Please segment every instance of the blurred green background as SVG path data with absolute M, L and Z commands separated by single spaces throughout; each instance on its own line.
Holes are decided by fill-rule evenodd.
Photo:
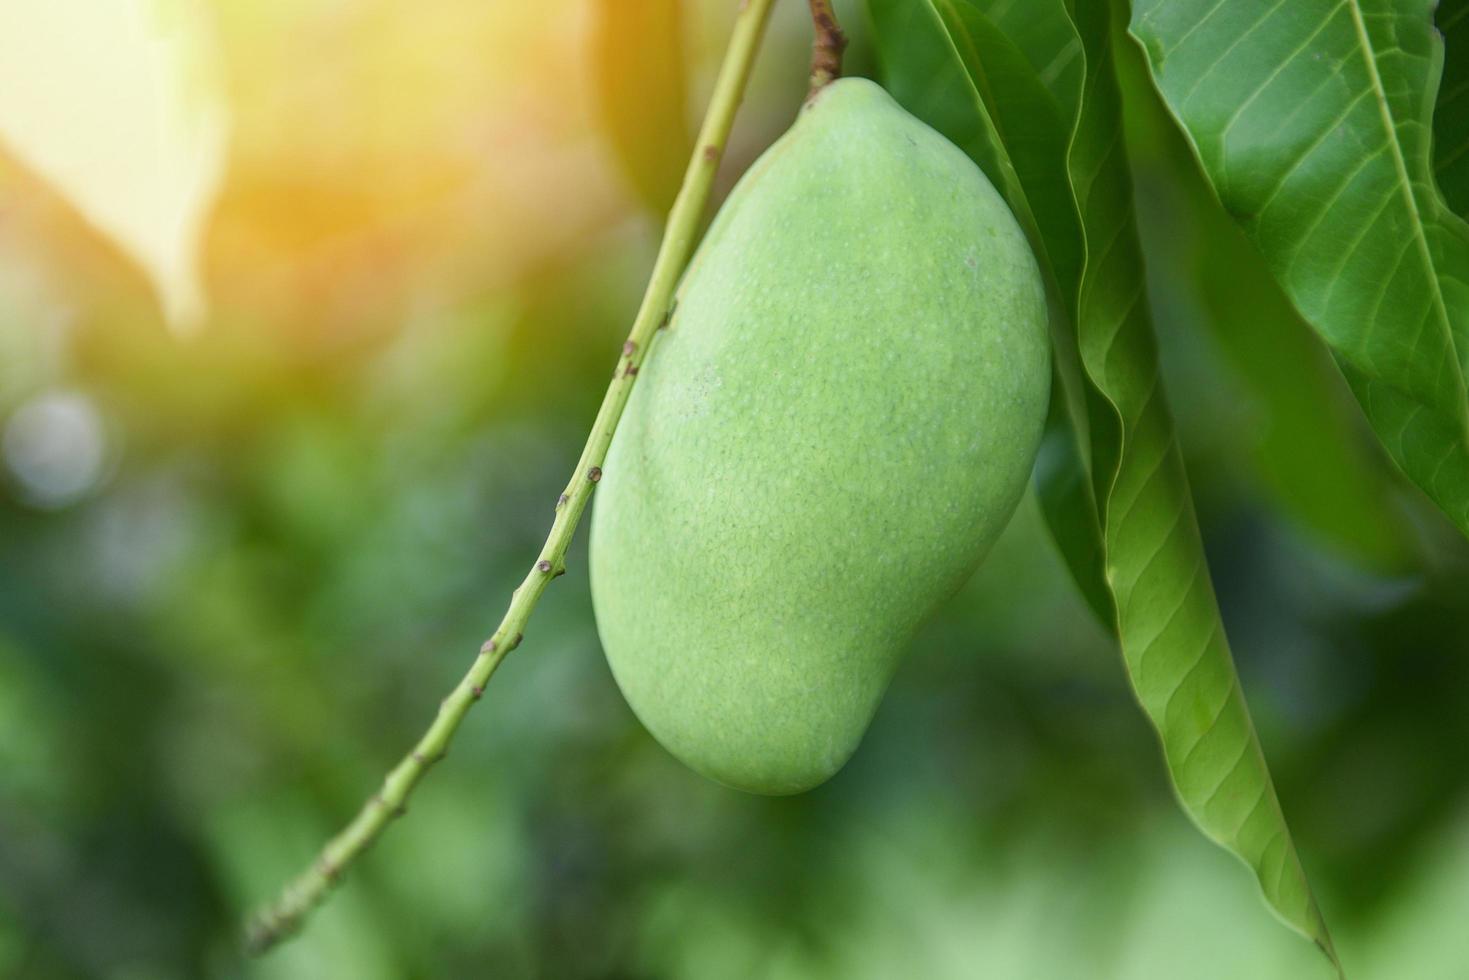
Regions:
M 218 3 L 214 18 L 233 121 L 227 176 L 203 251 L 213 313 L 196 337 L 171 335 L 143 278 L 33 173 L 0 156 L 0 977 L 1107 978 L 1309 978 L 1329 975 L 1317 952 L 1270 919 L 1246 871 L 1195 833 L 1175 807 L 1154 737 L 1131 698 L 1118 655 L 1073 590 L 1029 498 L 980 573 L 921 635 L 853 763 L 828 785 L 796 799 L 751 798 L 706 782 L 664 754 L 626 708 L 602 659 L 588 600 L 583 539 L 443 763 L 301 937 L 258 962 L 239 958 L 239 925 L 348 818 L 430 719 L 534 558 L 626 330 L 657 242 L 648 206 L 668 193 L 696 122 L 730 21 L 727 2 L 670 3 L 678 49 L 639 90 L 609 1 L 410 6 Z M 1352 977 L 1463 980 L 1469 965 L 1469 549 L 1378 452 L 1332 366 L 1209 196 L 1127 49 L 1122 59 L 1132 159 L 1166 377 L 1239 670 L 1299 848 Z M 800 3 L 784 3 L 774 22 L 721 179 L 721 189 L 788 123 L 803 93 L 808 26 Z M 838 5 L 854 36 L 850 68 L 872 74 L 856 6 Z

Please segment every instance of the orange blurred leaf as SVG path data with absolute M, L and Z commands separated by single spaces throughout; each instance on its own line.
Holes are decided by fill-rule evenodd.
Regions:
M 679 0 L 594 0 L 590 35 L 592 75 L 598 119 L 623 174 L 643 206 L 660 217 L 667 212 L 677 192 L 692 143 L 686 103 L 686 75 Z
M 120 247 L 147 272 L 172 325 L 186 330 L 203 318 L 205 303 L 199 268 L 200 241 L 224 168 L 227 117 L 219 88 L 208 69 L 209 40 L 198 7 L 189 1 L 125 0 L 99 4 L 88 0 L 0 0 L 0 146 L 48 183 L 94 227 Z

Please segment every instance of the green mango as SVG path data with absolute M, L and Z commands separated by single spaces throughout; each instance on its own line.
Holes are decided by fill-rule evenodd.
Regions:
M 1034 255 L 1001 197 L 970 158 L 867 80 L 852 78 L 830 84 L 803 108 L 796 123 L 744 175 L 713 222 L 681 284 L 674 317 L 653 343 L 610 449 L 596 493 L 590 543 L 591 587 L 599 633 L 616 680 L 637 716 L 667 749 L 695 769 L 730 787 L 767 794 L 796 793 L 824 782 L 852 756 L 915 629 L 971 575 L 1018 505 L 1034 461 L 1048 405 L 1050 373 L 1045 295 Z

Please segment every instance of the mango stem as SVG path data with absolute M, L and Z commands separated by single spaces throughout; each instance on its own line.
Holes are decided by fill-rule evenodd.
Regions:
M 814 32 L 811 63 L 809 98 L 842 75 L 842 56 L 848 42 L 836 18 L 830 0 L 809 0 Z
M 353 820 L 324 846 L 314 861 L 287 884 L 273 903 L 257 911 L 246 926 L 245 949 L 253 955 L 261 954 L 300 929 L 307 915 L 325 899 L 344 873 L 405 808 L 408 797 L 429 768 L 446 755 L 448 746 L 469 708 L 482 696 L 486 683 L 507 654 L 520 643 L 526 623 L 547 585 L 565 569 L 565 555 L 597 481 L 612 438 L 653 335 L 671 313 L 676 285 L 696 243 L 697 232 L 774 0 L 744 0 L 740 7 L 700 133 L 679 192 L 671 209 L 646 291 L 571 480 L 555 504 L 555 516 L 545 544 L 492 636 L 484 643 L 465 676 L 443 701 L 435 718 L 413 749 L 388 773 L 380 790 L 370 797 Z

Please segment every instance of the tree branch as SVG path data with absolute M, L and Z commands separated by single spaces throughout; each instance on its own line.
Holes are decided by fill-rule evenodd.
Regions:
M 711 186 L 748 79 L 773 0 L 743 0 L 698 140 L 665 228 L 665 232 L 643 300 L 572 478 L 555 505 L 555 517 L 545 544 L 491 638 L 485 642 L 465 676 L 443 701 L 433 722 L 409 754 L 389 772 L 380 790 L 369 798 L 352 822 L 326 844 L 314 862 L 287 885 L 274 903 L 258 911 L 246 927 L 246 949 L 253 954 L 262 953 L 298 930 L 309 912 L 326 897 L 344 872 L 405 808 L 408 797 L 429 768 L 444 757 L 457 728 L 504 657 L 520 643 L 526 623 L 549 582 L 565 570 L 565 556 L 578 523 L 588 503 L 609 446 L 651 339 L 671 314 L 675 288 L 692 252 L 698 225 L 709 199 Z

